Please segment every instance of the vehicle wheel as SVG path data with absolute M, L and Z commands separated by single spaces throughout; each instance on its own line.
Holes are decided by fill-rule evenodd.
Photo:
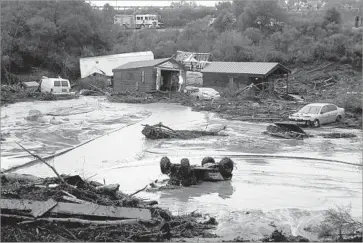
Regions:
M 317 119 L 316 118 L 313 122 L 313 127 L 316 128 L 320 127 L 320 121 Z
M 224 178 L 229 178 L 232 176 L 233 166 L 234 168 L 234 163 L 230 158 L 226 157 L 219 162 L 219 171 Z
M 187 178 L 190 173 L 191 169 L 190 167 L 190 163 L 188 159 L 187 158 L 183 158 L 181 161 L 181 165 L 180 169 L 181 175 L 185 178 Z
M 215 160 L 211 157 L 204 157 L 201 163 L 202 167 L 204 164 L 211 163 L 215 164 Z
M 160 167 L 162 174 L 169 174 L 171 170 L 171 163 L 168 157 L 163 157 L 162 159 L 161 157 L 160 163 Z
M 306 121 L 305 123 L 306 127 L 312 127 L 312 122 L 310 121 Z
M 336 118 L 336 121 L 334 122 L 338 123 L 341 122 L 342 118 L 339 114 Z

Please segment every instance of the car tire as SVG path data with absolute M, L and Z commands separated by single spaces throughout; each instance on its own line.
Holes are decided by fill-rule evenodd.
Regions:
M 315 119 L 312 124 L 313 127 L 316 128 L 320 127 L 320 121 L 317 119 Z
M 211 163 L 215 164 L 215 160 L 211 157 L 204 157 L 201 163 L 202 167 L 204 164 Z
M 181 161 L 181 165 L 180 169 L 181 175 L 184 177 L 182 178 L 187 178 L 191 171 L 190 163 L 188 159 L 187 158 L 183 158 Z
M 232 172 L 234 167 L 234 163 L 230 158 L 226 157 L 219 162 L 219 171 L 223 178 L 227 179 L 232 177 Z
M 306 121 L 305 123 L 306 127 L 312 127 L 313 125 L 314 124 L 310 121 Z
M 338 123 L 341 122 L 342 118 L 341 115 L 339 115 L 336 117 L 336 121 L 334 122 Z
M 172 165 L 168 157 L 162 157 L 160 161 L 160 167 L 162 174 L 169 174 L 171 170 L 171 165 Z

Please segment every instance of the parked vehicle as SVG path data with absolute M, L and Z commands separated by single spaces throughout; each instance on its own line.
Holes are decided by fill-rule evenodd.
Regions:
M 42 77 L 40 85 L 40 88 L 41 92 L 46 93 L 46 92 L 56 94 L 54 95 L 61 94 L 70 94 L 70 84 L 69 80 L 60 78 L 61 77 L 55 78 Z
M 341 121 L 345 117 L 345 112 L 344 108 L 341 108 L 333 104 L 327 103 L 312 103 L 307 105 L 302 108 L 297 112 L 289 116 L 289 120 L 294 121 L 299 123 L 303 123 L 308 126 L 315 127 L 320 127 L 320 125 Z
M 219 92 L 211 88 L 201 87 L 187 86 L 186 88 L 185 86 L 184 92 L 198 100 L 208 100 L 219 99 L 220 97 L 220 96 Z
M 114 19 L 114 23 L 117 24 L 121 25 L 124 29 L 137 29 L 150 28 L 154 28 L 158 29 L 163 28 L 163 23 L 159 22 L 159 16 L 154 14 L 145 14 L 141 15 L 115 15 Z

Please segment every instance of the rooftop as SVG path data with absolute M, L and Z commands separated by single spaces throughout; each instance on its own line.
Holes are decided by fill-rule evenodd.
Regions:
M 165 58 L 161 59 L 147 60 L 143 61 L 129 62 L 118 67 L 112 70 L 119 70 L 130 69 L 146 67 L 152 67 L 162 63 L 170 59 L 171 58 Z
M 249 74 L 262 75 L 266 75 L 279 68 L 283 69 L 286 72 L 291 72 L 289 69 L 282 65 L 278 63 L 274 62 L 212 62 L 212 63 L 205 67 L 202 71 L 202 73 L 217 73 L 240 74 Z

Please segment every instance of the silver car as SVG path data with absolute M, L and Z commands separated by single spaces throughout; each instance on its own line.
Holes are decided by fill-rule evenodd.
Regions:
M 315 127 L 320 127 L 320 125 L 341 121 L 345 117 L 345 112 L 344 108 L 341 108 L 333 104 L 327 103 L 312 103 L 307 105 L 302 108 L 297 112 L 289 116 L 289 121 L 294 121 L 299 123 L 303 123 L 308 126 Z

